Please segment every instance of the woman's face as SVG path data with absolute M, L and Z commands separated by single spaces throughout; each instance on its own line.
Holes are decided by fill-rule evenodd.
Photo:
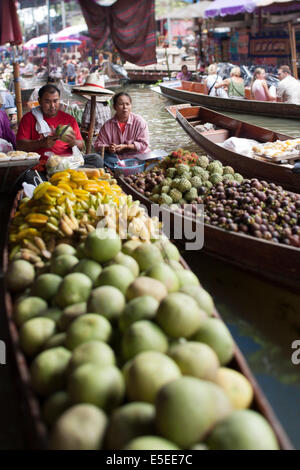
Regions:
M 117 116 L 119 119 L 126 120 L 128 119 L 130 114 L 132 105 L 130 100 L 128 96 L 124 95 L 121 95 L 118 99 L 116 105 L 115 103 L 115 108 Z
M 264 70 L 258 74 L 258 79 L 262 80 L 265 79 L 266 74 Z
M 182 72 L 185 74 L 187 74 L 187 67 L 185 66 L 182 67 Z

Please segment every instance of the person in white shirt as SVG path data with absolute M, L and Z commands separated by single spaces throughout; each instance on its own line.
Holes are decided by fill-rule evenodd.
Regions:
M 228 95 L 226 91 L 222 88 L 216 89 L 214 85 L 219 84 L 223 81 L 221 77 L 217 75 L 217 65 L 218 64 L 214 63 L 209 65 L 208 70 L 208 76 L 205 81 L 208 91 L 208 95 L 212 96 L 216 96 L 224 98 L 228 98 Z
M 289 66 L 284 65 L 279 68 L 278 73 L 278 77 L 280 81 L 277 90 L 277 96 L 282 102 L 292 104 L 300 104 L 300 82 L 291 76 L 291 71 Z

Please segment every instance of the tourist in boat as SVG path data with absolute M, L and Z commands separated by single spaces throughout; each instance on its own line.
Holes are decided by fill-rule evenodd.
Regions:
M 300 82 L 291 75 L 291 71 L 289 66 L 284 65 L 279 68 L 278 73 L 278 77 L 280 81 L 277 90 L 277 95 L 282 102 L 292 104 L 300 104 Z
M 222 82 L 222 78 L 217 74 L 217 65 L 218 64 L 214 63 L 209 65 L 208 70 L 208 76 L 204 82 L 206 84 L 208 91 L 208 95 L 211 96 L 216 96 L 224 98 L 227 98 L 228 96 L 227 92 L 222 88 L 216 89 L 215 85 L 216 85 Z
M 118 159 L 131 158 L 136 154 L 142 154 L 150 151 L 149 144 L 149 135 L 148 126 L 145 120 L 140 116 L 131 112 L 132 106 L 132 98 L 128 93 L 120 92 L 113 97 L 113 107 L 116 112 L 113 118 L 109 119 L 102 127 L 97 138 L 94 146 L 97 151 L 101 152 L 102 148 L 105 150 L 104 163 L 111 168 L 113 168 Z
M 231 98 L 244 98 L 245 96 L 245 92 L 244 81 L 242 77 L 241 76 L 241 71 L 239 67 L 233 67 L 230 72 L 230 78 L 228 78 L 224 80 L 220 83 L 216 85 L 215 86 L 216 89 L 222 88 L 222 87 L 227 89 L 228 97 Z
M 81 135 L 78 124 L 73 116 L 60 110 L 60 91 L 54 84 L 46 84 L 38 92 L 40 106 L 31 110 L 23 116 L 20 122 L 17 134 L 17 150 L 21 150 L 27 152 L 35 152 L 39 153 L 41 157 L 38 167 L 38 171 L 44 171 L 46 162 L 48 158 L 47 152 L 62 156 L 70 156 L 72 153 L 72 147 L 77 146 L 79 150 L 84 150 L 84 142 Z M 97 168 L 103 166 L 103 162 L 100 156 L 96 154 L 92 154 L 84 156 L 85 164 Z M 68 125 L 72 127 L 72 131 L 68 131 L 64 138 L 64 141 L 60 140 L 55 136 L 54 131 L 60 125 Z
M 177 75 L 176 78 L 180 80 L 188 81 L 191 80 L 192 76 L 192 74 L 188 69 L 186 65 L 182 65 L 181 70 Z
M 265 70 L 262 68 L 255 68 L 251 84 L 251 90 L 252 96 L 254 100 L 265 101 L 276 101 L 276 95 L 275 97 L 271 94 L 266 81 L 265 79 L 266 75 Z

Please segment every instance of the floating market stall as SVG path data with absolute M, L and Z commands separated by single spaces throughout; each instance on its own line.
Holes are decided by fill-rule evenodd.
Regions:
M 101 170 L 67 170 L 54 173 L 48 181 L 37 186 L 31 199 L 18 197 L 12 210 L 4 265 L 7 287 L 6 299 L 7 315 L 27 412 L 28 444 L 34 448 L 71 449 L 166 449 L 250 449 L 290 449 L 291 445 L 214 306 L 213 300 L 184 262 L 175 246 L 163 236 L 157 219 L 149 217 L 139 203 L 123 192 L 110 175 Z M 142 430 L 133 432 L 136 412 L 146 420 Z M 175 342 L 180 338 L 186 338 L 186 342 Z M 232 384 L 238 392 L 232 393 Z M 190 408 L 191 399 L 196 406 Z

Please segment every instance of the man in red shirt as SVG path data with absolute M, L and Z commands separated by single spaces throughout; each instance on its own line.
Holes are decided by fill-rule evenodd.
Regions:
M 54 84 L 48 84 L 39 89 L 39 102 L 44 120 L 53 131 L 53 135 L 45 136 L 37 131 L 37 121 L 32 112 L 28 112 L 22 117 L 17 134 L 17 150 L 29 152 L 36 152 L 41 155 L 40 162 L 38 166 L 39 171 L 44 169 L 48 157 L 44 154 L 49 151 L 62 156 L 72 154 L 72 147 L 76 145 L 80 151 L 84 148 L 84 142 L 81 135 L 77 121 L 70 115 L 60 110 L 60 91 Z M 74 129 L 65 136 L 66 142 L 58 139 L 54 134 L 58 125 L 66 125 L 68 124 Z M 103 161 L 99 155 L 93 154 L 94 155 L 84 157 L 85 163 L 88 166 L 103 167 Z

